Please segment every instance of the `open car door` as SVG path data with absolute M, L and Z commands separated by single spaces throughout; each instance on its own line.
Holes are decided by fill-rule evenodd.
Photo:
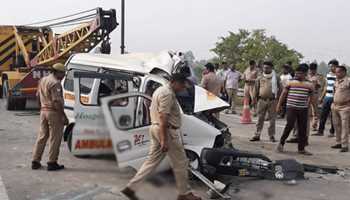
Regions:
M 102 109 L 110 134 L 112 141 L 114 151 L 117 159 L 118 167 L 123 167 L 130 166 L 136 169 L 139 168 L 147 157 L 150 140 L 148 131 L 151 123 L 149 109 L 151 102 L 151 97 L 141 93 L 128 93 L 102 98 L 101 101 Z M 126 106 L 132 109 L 126 109 L 128 110 L 122 109 Z

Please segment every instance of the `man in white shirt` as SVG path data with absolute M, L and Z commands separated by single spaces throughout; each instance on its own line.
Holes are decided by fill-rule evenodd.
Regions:
M 237 96 L 238 86 L 239 88 L 239 82 L 242 76 L 240 72 L 235 70 L 235 66 L 232 64 L 230 67 L 230 69 L 226 74 L 224 85 L 229 98 L 228 102 L 229 102 L 231 106 L 230 109 L 226 110 L 226 114 L 236 114 L 235 108 L 235 104 Z
M 282 89 L 286 86 L 289 81 L 293 79 L 292 75 L 290 73 L 290 65 L 286 64 L 285 63 L 282 67 L 282 74 L 280 76 L 281 85 Z M 286 113 L 286 102 L 283 102 L 281 112 L 279 114 L 281 118 L 285 118 L 284 117 Z
M 227 72 L 231 71 L 229 70 L 226 62 L 223 62 L 221 68 L 219 69 L 217 69 L 216 74 L 222 81 L 224 81 L 226 77 Z

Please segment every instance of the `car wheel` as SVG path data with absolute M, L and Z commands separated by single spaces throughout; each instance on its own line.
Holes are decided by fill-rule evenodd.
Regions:
M 189 165 L 194 169 L 198 171 L 202 170 L 201 169 L 200 160 L 198 155 L 194 152 L 189 150 L 185 150 L 186 154 L 187 157 L 189 161 Z M 189 170 L 189 179 L 194 180 L 196 178 Z
M 4 103 L 6 110 L 15 110 L 16 102 L 16 100 L 10 96 L 9 91 L 9 87 L 8 80 L 4 80 L 3 83 L 3 93 Z

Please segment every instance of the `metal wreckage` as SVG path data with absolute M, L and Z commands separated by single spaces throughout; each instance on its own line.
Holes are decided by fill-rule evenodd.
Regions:
M 150 125 L 149 108 L 152 94 L 156 88 L 169 82 L 169 75 L 176 72 L 187 73 L 189 80 L 194 75 L 185 56 L 180 52 L 165 51 L 158 53 L 132 53 L 115 57 L 107 55 L 75 54 L 66 63 L 67 73 L 62 83 L 65 102 L 65 111 L 71 123 L 65 129 L 64 137 L 72 154 L 79 157 L 94 155 L 114 154 L 116 158 L 118 167 L 124 167 L 129 166 L 138 169 L 147 157 L 149 142 L 148 130 Z M 224 101 L 202 88 L 189 83 L 187 90 L 176 96 L 181 107 L 183 124 L 181 128 L 182 138 L 185 150 L 190 161 L 189 169 L 193 175 L 203 182 L 219 197 L 226 199 L 231 198 L 223 193 L 226 188 L 218 188 L 213 182 L 218 175 L 241 176 L 256 177 L 273 180 L 286 180 L 303 179 L 305 171 L 317 172 L 322 171 L 334 173 L 339 169 L 332 167 L 321 167 L 301 164 L 294 160 L 278 160 L 274 161 L 262 154 L 239 150 L 233 147 L 231 139 L 231 134 L 227 125 L 211 114 L 226 109 L 229 105 Z M 158 169 L 162 170 L 171 168 L 167 162 L 163 162 Z

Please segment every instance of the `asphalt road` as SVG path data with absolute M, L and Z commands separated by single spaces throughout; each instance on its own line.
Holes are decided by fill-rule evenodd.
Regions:
M 79 159 L 70 154 L 64 142 L 61 147 L 60 162 L 66 166 L 65 171 L 55 172 L 48 172 L 44 169 L 36 171 L 30 170 L 32 148 L 37 134 L 39 121 L 38 111 L 34 109 L 23 111 L 10 112 L 5 111 L 0 100 L 0 199 L 6 199 L 6 195 L 12 200 L 58 200 L 62 199 L 79 200 L 100 200 L 125 199 L 120 196 L 119 191 L 136 172 L 132 169 L 117 169 L 114 157 Z M 343 176 L 339 175 L 306 174 L 307 180 L 299 181 L 294 185 L 290 185 L 284 182 L 254 179 L 250 178 L 225 177 L 224 180 L 233 183 L 228 192 L 234 199 L 261 199 L 282 200 L 303 199 L 326 200 L 331 199 L 348 200 L 350 193 L 350 175 L 346 172 Z M 229 125 L 233 134 L 233 140 L 235 147 L 244 150 L 263 152 L 271 158 L 276 159 L 294 158 L 303 163 L 330 165 L 335 165 L 342 168 L 350 168 L 350 153 L 341 154 L 328 148 L 335 141 L 326 137 L 311 137 L 309 149 L 316 155 L 309 157 L 301 156 L 296 154 L 296 145 L 288 144 L 286 154 L 278 154 L 274 152 L 275 145 L 267 141 L 268 137 L 264 130 L 263 141 L 256 143 L 249 143 L 249 139 L 254 133 L 255 125 L 240 125 L 239 116 L 222 114 L 220 118 Z M 156 174 L 138 193 L 144 200 L 176 200 L 176 192 L 173 179 L 170 173 Z M 201 183 L 197 181 L 190 181 L 195 189 L 203 198 L 207 199 L 206 192 L 207 188 Z M 280 135 L 284 122 L 280 120 L 277 124 L 277 134 Z M 47 157 L 45 153 L 43 163 L 45 163 Z M 28 108 L 34 108 L 30 104 Z

